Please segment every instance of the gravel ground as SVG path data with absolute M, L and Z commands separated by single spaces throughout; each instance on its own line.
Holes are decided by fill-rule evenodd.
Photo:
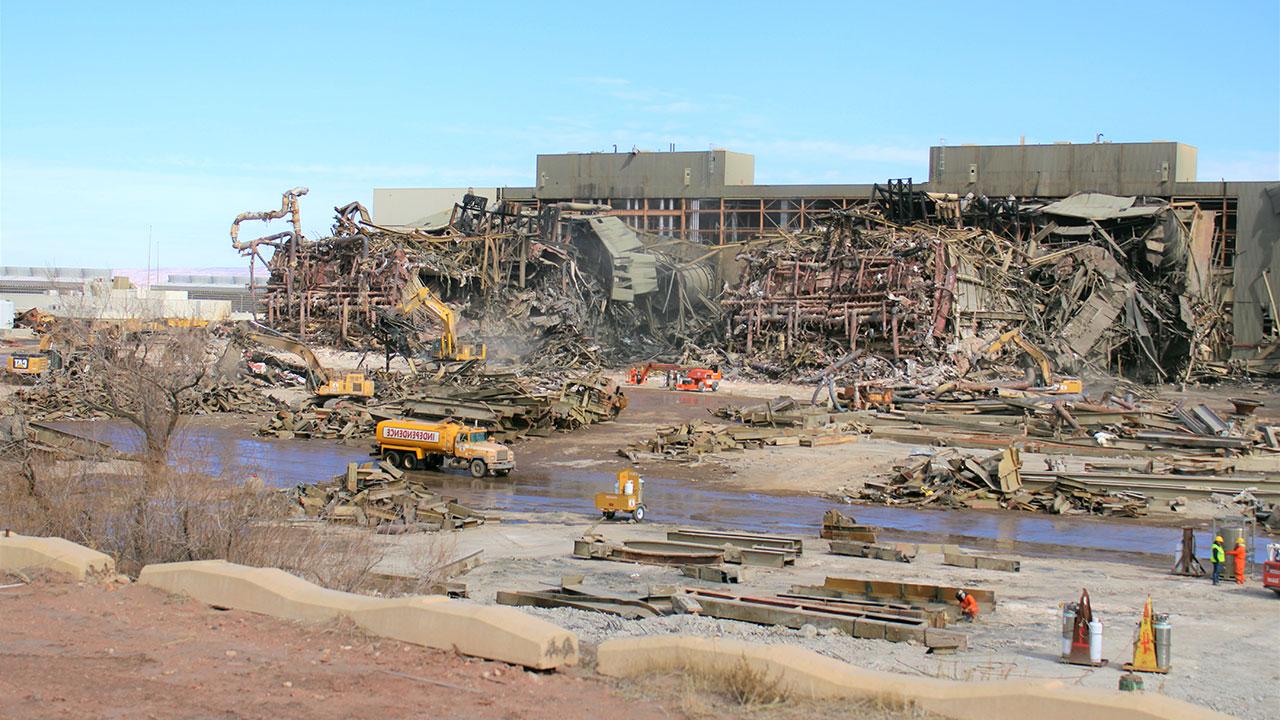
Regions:
M 972 626 L 954 626 L 970 634 L 970 651 L 950 656 L 927 655 L 925 647 L 692 616 L 674 616 L 635 621 L 568 609 L 528 609 L 578 633 L 587 644 L 617 637 L 685 634 L 797 645 L 865 668 L 965 681 L 1029 678 L 1054 678 L 1088 687 L 1116 689 L 1121 672 L 1119 665 L 1131 659 L 1131 642 L 1148 593 L 1157 611 L 1170 613 L 1173 626 L 1173 673 L 1144 676 L 1147 692 L 1159 692 L 1249 720 L 1280 718 L 1280 666 L 1276 664 L 1280 600 L 1254 580 L 1242 587 L 1167 575 L 1164 568 L 1136 564 L 1127 556 L 1082 552 L 1079 558 L 1028 557 L 1006 552 L 999 556 L 1022 560 L 1020 573 L 989 572 L 941 565 L 941 555 L 924 553 L 910 564 L 828 555 L 825 541 L 809 538 L 795 567 L 779 570 L 754 568 L 743 585 L 715 585 L 686 578 L 672 568 L 571 558 L 572 540 L 589 527 L 566 513 L 539 521 L 489 525 L 450 536 L 458 555 L 483 548 L 486 562 L 462 578 L 476 602 L 492 603 L 497 590 L 537 590 L 557 586 L 565 575 L 585 575 L 584 587 L 613 593 L 642 592 L 652 585 L 702 586 L 744 594 L 765 595 L 787 590 L 791 584 L 821 584 L 826 576 L 887 579 L 993 589 L 997 594 L 997 609 Z M 1104 655 L 1112 665 L 1094 669 L 1059 664 L 1060 603 L 1077 599 L 1082 588 L 1088 588 L 1096 611 L 1104 623 Z M 389 539 L 388 567 L 402 570 L 438 539 L 428 534 Z M 613 523 L 596 528 L 613 540 L 663 537 L 668 525 Z

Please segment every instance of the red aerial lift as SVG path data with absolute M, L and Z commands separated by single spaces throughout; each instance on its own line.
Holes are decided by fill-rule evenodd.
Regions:
M 643 385 L 653 371 L 668 372 L 669 385 L 673 390 L 692 392 L 717 391 L 722 375 L 718 369 L 696 367 L 690 368 L 668 363 L 649 363 L 641 367 L 632 367 L 628 372 L 627 383 L 634 385 Z

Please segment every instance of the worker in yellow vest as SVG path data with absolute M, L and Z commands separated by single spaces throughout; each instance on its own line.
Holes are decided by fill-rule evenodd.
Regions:
M 1225 560 L 1225 554 L 1223 546 L 1223 537 L 1219 535 L 1215 537 L 1210 549 L 1210 560 L 1212 564 L 1212 584 L 1216 586 L 1219 582 L 1222 567 Z
M 1233 556 L 1234 562 L 1234 568 L 1236 581 L 1238 585 L 1244 584 L 1245 579 L 1246 547 L 1246 540 L 1242 537 L 1238 537 L 1236 541 L 1236 545 L 1233 550 L 1226 553 Z

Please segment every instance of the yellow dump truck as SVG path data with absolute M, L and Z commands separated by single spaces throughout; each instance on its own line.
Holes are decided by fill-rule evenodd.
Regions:
M 480 478 L 490 475 L 507 476 L 515 467 L 515 456 L 510 448 L 487 439 L 487 433 L 482 429 L 451 422 L 427 422 L 405 419 L 379 421 L 376 427 L 376 449 L 383 459 L 404 470 L 433 469 L 444 467 L 467 467 L 473 477 Z

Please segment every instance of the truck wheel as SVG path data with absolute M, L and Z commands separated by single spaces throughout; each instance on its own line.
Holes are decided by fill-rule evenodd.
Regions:
M 642 504 L 636 507 L 632 514 L 633 520 L 637 523 L 642 522 L 646 514 L 645 506 Z
M 409 452 L 401 453 L 400 464 L 401 470 L 410 471 L 417 469 L 417 458 L 413 453 Z
M 477 458 L 470 463 L 470 472 L 473 477 L 478 478 L 482 478 L 486 476 L 487 472 L 487 465 L 484 460 Z
M 610 520 L 614 519 L 615 515 L 616 515 L 615 511 L 602 511 L 603 518 Z

